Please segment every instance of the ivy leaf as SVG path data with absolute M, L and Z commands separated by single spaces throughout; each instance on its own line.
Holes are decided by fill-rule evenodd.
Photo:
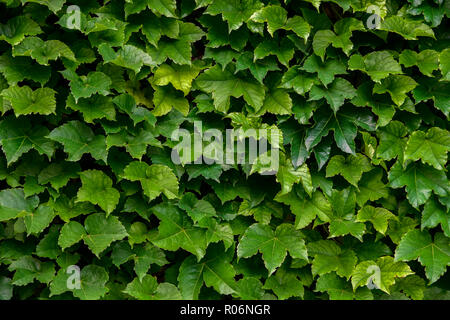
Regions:
M 373 95 L 373 84 L 369 82 L 365 82 L 358 87 L 356 95 L 351 101 L 351 103 L 357 106 L 362 107 L 370 106 L 373 111 L 378 117 L 377 127 L 384 127 L 392 122 L 391 121 L 395 114 L 396 110 L 392 103 L 390 99 L 382 95 Z
M 95 159 L 106 161 L 107 153 L 105 140 L 105 136 L 99 135 L 95 136 L 91 129 L 80 121 L 73 120 L 54 129 L 48 136 L 52 140 L 56 141 L 63 144 L 65 152 L 69 154 L 68 161 L 76 161 L 80 160 L 82 155 L 89 152 Z
M 299 66 L 295 66 L 286 71 L 283 75 L 280 86 L 282 88 L 290 89 L 291 88 L 300 95 L 304 96 L 306 92 L 309 92 L 313 85 L 318 83 L 314 76 L 308 74 L 301 71 Z
M 407 97 L 406 93 L 407 93 L 414 89 L 418 85 L 416 81 L 411 78 L 407 76 L 401 75 L 392 75 L 380 81 L 382 83 L 376 83 L 373 89 L 373 93 L 381 94 L 384 93 L 389 93 L 392 99 L 397 106 L 401 106 L 404 102 Z
M 321 61 L 318 56 L 314 55 L 310 55 L 306 60 L 303 65 L 302 69 L 310 73 L 317 73 L 320 80 L 324 86 L 326 86 L 334 81 L 335 75 L 340 74 L 346 74 L 346 67 L 340 60 L 330 59 L 324 62 Z
M 386 160 L 390 160 L 397 157 L 403 163 L 404 151 L 407 142 L 405 137 L 407 134 L 407 130 L 404 124 L 398 121 L 392 121 L 385 128 L 380 128 L 379 132 L 380 142 L 377 148 L 377 157 Z
M 301 182 L 306 192 L 311 196 L 313 189 L 311 177 L 309 169 L 306 163 L 299 167 L 295 169 L 294 168 L 291 161 L 287 161 L 282 165 L 281 165 L 277 173 L 277 180 L 281 185 L 281 195 L 288 193 L 292 190 L 292 186 L 296 183 L 300 183 Z
M 12 86 L 1 92 L 1 96 L 12 104 L 14 111 L 17 116 L 35 113 L 39 114 L 48 115 L 55 112 L 56 108 L 56 101 L 55 96 L 56 92 L 52 89 L 48 88 L 39 88 L 33 91 L 30 87 L 26 86 L 18 87 L 20 86 Z
M 128 153 L 134 158 L 141 160 L 143 155 L 145 155 L 147 151 L 149 145 L 157 147 L 161 147 L 161 142 L 155 138 L 153 131 L 142 129 L 135 135 L 130 134 L 125 131 L 122 131 L 118 133 L 108 135 L 106 139 L 107 149 L 111 148 L 112 146 L 125 147 Z
M 436 194 L 443 197 L 447 196 L 450 191 L 448 180 L 443 172 L 428 166 L 417 163 L 412 163 L 407 166 L 405 170 L 404 170 L 399 162 L 396 162 L 391 169 L 388 176 L 390 183 L 390 187 L 395 188 L 400 188 L 406 185 L 407 197 L 413 207 L 417 208 L 424 203 L 430 198 L 432 190 Z
M 8 166 L 9 165 L 15 162 L 25 153 L 32 149 L 37 150 L 39 154 L 46 155 L 51 158 L 54 152 L 54 145 L 52 141 L 47 138 L 49 131 L 45 126 L 32 126 L 30 122 L 20 118 L 17 119 L 13 117 L 7 117 L 2 121 L 0 123 L 0 143 L 6 156 Z
M 109 90 L 112 84 L 111 80 L 108 76 L 101 72 L 91 72 L 85 76 L 78 76 L 73 70 L 67 69 L 60 72 L 64 77 L 65 79 L 70 81 L 70 86 L 72 95 L 75 99 L 76 104 L 80 98 L 90 98 L 93 94 L 98 93 L 102 95 L 106 95 L 110 94 Z
M 38 64 L 27 57 L 12 57 L 10 51 L 0 56 L 0 71 L 6 79 L 9 85 L 17 85 L 17 83 L 25 79 L 32 80 L 38 83 L 42 86 L 46 84 L 49 80 L 51 75 L 51 71 L 50 67 Z
M 383 79 L 387 78 L 391 74 L 402 74 L 402 70 L 400 65 L 393 57 L 391 53 L 387 51 L 377 51 L 368 54 L 364 57 L 358 54 L 355 54 L 351 56 L 348 62 L 349 68 L 351 70 L 360 70 L 365 72 L 371 77 L 373 81 L 378 82 Z
M 89 123 L 94 123 L 94 119 L 100 119 L 115 120 L 116 113 L 114 105 L 111 98 L 101 95 L 95 95 L 89 99 L 82 98 L 76 102 L 73 96 L 71 94 L 67 99 L 66 106 L 74 110 L 79 111 L 83 114 L 84 120 Z
M 151 209 L 161 222 L 158 229 L 159 233 L 157 237 L 152 242 L 157 246 L 163 249 L 171 251 L 175 251 L 181 248 L 195 255 L 198 261 L 205 255 L 207 245 L 206 238 L 206 233 L 205 229 L 201 229 L 193 226 L 192 222 L 189 217 L 175 206 L 167 204 L 159 204 Z
M 41 205 L 35 211 L 22 214 L 19 215 L 24 218 L 24 221 L 28 235 L 41 233 L 44 229 L 48 227 L 53 220 L 56 214 L 51 207 L 45 205 Z
M 238 29 L 243 23 L 248 21 L 253 14 L 264 5 L 259 1 L 253 0 L 246 1 L 238 0 L 234 0 L 230 2 L 223 0 L 219 0 L 217 1 L 213 1 L 208 7 L 205 13 L 212 15 L 216 15 L 221 14 L 223 20 L 228 22 L 229 32 Z
M 374 285 L 378 287 L 381 290 L 389 294 L 391 286 L 396 282 L 395 278 L 403 278 L 413 273 L 407 264 L 403 262 L 394 262 L 394 258 L 388 256 L 379 258 L 375 261 L 370 260 L 359 263 L 354 270 L 352 274 L 352 285 L 354 289 L 367 284 L 370 278 L 372 280 Z
M 123 179 L 124 178 L 131 181 L 140 181 L 142 187 L 145 195 L 146 195 L 152 200 L 159 196 L 162 192 L 168 199 L 173 199 L 177 197 L 178 191 L 178 180 L 170 168 L 164 165 L 154 164 L 150 166 L 143 162 L 134 161 L 125 167 Z
M 378 200 L 382 198 L 388 198 L 389 194 L 389 190 L 387 186 L 382 182 L 383 173 L 381 169 L 375 169 L 364 174 L 358 184 L 358 188 L 356 200 L 358 204 L 362 207 L 367 201 L 374 201 Z
M 399 59 L 400 63 L 407 67 L 418 66 L 420 72 L 427 76 L 431 77 L 433 71 L 438 69 L 439 65 L 439 53 L 433 50 L 425 50 L 418 53 L 414 51 L 408 49 L 403 51 L 400 55 Z
M 331 177 L 339 174 L 343 177 L 350 183 L 356 187 L 358 187 L 358 182 L 361 178 L 363 173 L 371 170 L 372 168 L 367 158 L 363 155 L 359 153 L 355 155 L 349 155 L 345 158 L 344 156 L 338 155 L 331 158 L 327 166 L 326 171 L 326 177 Z
M 343 151 L 347 153 L 355 154 L 355 144 L 354 140 L 357 132 L 357 125 L 369 131 L 374 130 L 375 124 L 371 115 L 362 111 L 355 112 L 348 108 L 343 109 L 336 113 L 330 113 L 325 107 L 315 112 L 314 118 L 315 124 L 312 128 L 308 128 L 305 138 L 305 145 L 307 150 L 310 150 L 320 143 L 323 137 L 327 135 L 331 129 L 334 131 L 334 136 L 337 146 Z
M 181 65 L 185 64 L 190 65 L 192 53 L 191 43 L 200 40 L 204 36 L 204 32 L 197 26 L 191 23 L 179 23 L 179 34 L 176 40 L 174 39 L 160 40 L 157 48 L 146 48 L 155 64 L 161 64 L 169 58 L 175 63 Z
M 39 203 L 39 199 L 36 195 L 26 199 L 23 189 L 16 188 L 18 189 L 7 189 L 0 191 L 0 221 L 7 221 L 16 218 L 25 214 L 32 214 L 35 210 Z
M 296 229 L 302 229 L 308 225 L 317 217 L 322 221 L 326 222 L 330 221 L 330 217 L 332 216 L 332 212 L 331 207 L 329 202 L 320 191 L 315 191 L 310 199 L 307 197 L 301 197 L 297 195 L 293 190 L 292 192 L 282 195 L 278 193 L 274 200 L 285 204 L 290 206 L 291 211 L 296 217 L 294 225 Z
M 165 87 L 156 87 L 154 93 L 153 102 L 155 106 L 153 113 L 156 117 L 164 115 L 168 113 L 174 108 L 181 112 L 186 117 L 189 112 L 189 102 L 182 94 L 167 86 Z
M 376 231 L 377 231 L 384 235 L 387 230 L 388 224 L 389 219 L 398 219 L 391 212 L 383 208 L 379 208 L 368 205 L 366 205 L 358 211 L 357 217 L 357 221 L 361 222 L 365 222 L 370 221 L 373 225 Z
M 435 282 L 445 273 L 446 269 L 450 264 L 450 248 L 448 238 L 441 233 L 436 233 L 434 237 L 434 242 L 432 241 L 431 236 L 428 232 L 415 229 L 416 230 L 409 231 L 401 240 L 395 252 L 395 261 L 408 261 L 418 259 L 421 264 L 425 267 L 425 273 L 430 282 L 430 284 Z
M 230 263 L 233 257 L 234 250 L 223 251 L 223 246 L 219 245 L 213 245 L 208 248 L 207 254 L 201 261 L 196 261 L 194 256 L 187 257 L 182 263 L 179 270 L 178 281 L 180 289 L 183 299 L 197 299 L 204 282 L 207 287 L 212 287 L 218 292 L 226 295 L 235 293 L 237 290 L 236 282 L 234 278 L 236 274 L 234 267 Z
M 325 98 L 332 109 L 336 113 L 343 104 L 346 99 L 351 99 L 356 96 L 356 89 L 347 80 L 340 78 L 336 78 L 332 83 L 329 88 L 325 88 L 314 85 L 310 92 L 309 100 L 319 100 Z
M 336 275 L 336 273 L 328 273 L 319 277 L 316 284 L 316 291 L 323 292 L 327 292 L 331 300 L 372 300 L 373 297 L 368 288 L 359 288 L 354 292 L 351 285 L 343 278 Z
M 424 164 L 428 164 L 441 171 L 447 162 L 447 154 L 450 149 L 450 133 L 446 130 L 435 127 L 429 129 L 426 133 L 422 131 L 416 131 L 412 133 L 406 145 L 404 161 L 409 160 L 409 159 L 415 161 L 420 159 Z
M 342 49 L 346 55 L 350 55 L 349 54 L 353 47 L 353 44 L 350 40 L 353 31 L 360 30 L 364 30 L 364 26 L 362 22 L 355 18 L 343 18 L 337 22 L 334 26 L 334 32 L 330 30 L 320 30 L 315 33 L 312 45 L 314 52 L 317 56 L 321 57 L 322 61 L 324 60 L 326 49 L 331 43 L 333 47 Z
M 75 221 L 71 221 L 62 227 L 58 241 L 58 243 L 63 250 L 82 240 L 97 257 L 107 248 L 109 247 L 112 242 L 121 240 L 127 236 L 126 230 L 117 217 L 111 216 L 107 216 L 102 213 L 95 213 L 88 216 L 85 220 L 84 227 L 79 223 Z
M 12 52 L 13 56 L 29 56 L 36 60 L 40 64 L 44 65 L 48 65 L 48 60 L 55 60 L 59 58 L 59 57 L 63 57 L 72 61 L 76 61 L 75 55 L 69 47 L 64 43 L 58 40 L 52 40 L 44 41 L 37 37 L 27 37 L 19 44 L 13 47 Z
M 153 300 L 153 296 L 157 289 L 158 285 L 156 278 L 148 274 L 141 279 L 136 278 L 126 286 L 124 292 L 133 297 L 139 300 Z
M 439 68 L 440 69 L 444 80 L 450 81 L 450 48 L 446 48 L 448 49 L 445 49 L 440 53 L 439 60 L 440 61 Z
M 110 63 L 126 68 L 133 70 L 136 73 L 140 73 L 139 72 L 143 66 L 154 66 L 155 64 L 151 56 L 144 51 L 134 46 L 130 45 L 125 45 L 117 51 L 107 45 L 108 44 L 102 43 L 98 49 L 105 63 Z
M 304 290 L 303 283 L 299 280 L 294 272 L 287 271 L 284 269 L 279 269 L 275 274 L 270 276 L 266 281 L 263 288 L 272 290 L 278 297 L 279 299 L 283 300 L 287 299 L 291 297 L 304 297 Z
M 313 275 L 323 275 L 335 271 L 340 276 L 349 278 L 356 264 L 357 260 L 355 253 L 351 250 L 342 250 L 333 240 L 320 240 L 315 242 L 310 242 L 307 246 L 308 250 L 308 254 L 314 258 L 312 262 L 312 271 Z
M 385 19 L 381 22 L 380 29 L 381 30 L 397 33 L 407 40 L 417 40 L 418 35 L 419 36 L 436 38 L 435 37 L 433 30 L 427 25 L 418 21 L 398 16 L 390 16 Z
M 185 96 L 190 92 L 191 88 L 192 82 L 197 76 L 203 68 L 199 65 L 194 64 L 190 66 L 186 65 L 174 65 L 162 64 L 155 72 L 153 80 L 156 85 L 160 86 L 164 86 L 170 83 L 174 86 L 175 89 L 183 91 Z
M 239 71 L 248 69 L 254 77 L 259 83 L 263 84 L 263 81 L 269 71 L 275 71 L 280 70 L 277 62 L 274 57 L 270 57 L 263 59 L 254 61 L 254 55 L 250 52 L 243 52 L 236 60 L 236 69 L 235 73 L 239 72 Z
M 12 45 L 16 45 L 23 41 L 27 35 L 31 36 L 36 35 L 42 33 L 42 31 L 38 24 L 27 16 L 23 15 L 19 15 L 11 19 L 5 24 L 0 24 L 0 41 L 3 40 L 7 42 Z
M 72 291 L 73 295 L 83 300 L 97 300 L 104 296 L 109 290 L 106 285 L 109 278 L 107 271 L 102 267 L 92 264 L 84 267 L 80 273 L 80 289 L 74 288 Z M 69 290 L 67 284 L 70 274 L 66 273 L 66 269 L 62 268 L 50 284 L 50 296 L 61 294 Z
M 419 80 L 419 85 L 413 91 L 413 95 L 416 102 L 417 103 L 431 99 L 433 100 L 435 108 L 442 111 L 447 117 L 450 111 L 450 94 L 449 96 L 450 83 L 444 81 L 444 82 L 439 81 L 433 78 L 423 79 Z
M 428 200 L 423 209 L 422 213 L 421 226 L 421 230 L 424 230 L 426 228 L 433 228 L 440 224 L 444 233 L 447 237 L 450 235 L 450 216 L 448 211 L 446 207 L 444 207 L 440 204 L 433 198 Z
M 247 258 L 261 252 L 264 263 L 270 275 L 280 266 L 285 259 L 288 250 L 292 258 L 301 258 L 308 261 L 307 251 L 304 240 L 302 240 L 302 235 L 289 224 L 280 224 L 274 232 L 268 225 L 254 224 L 247 229 L 240 241 L 237 250 L 237 254 L 239 258 Z
M 120 194 L 116 189 L 112 187 L 112 180 L 105 174 L 101 171 L 97 170 L 88 170 L 80 173 L 80 177 L 82 182 L 82 187 L 78 190 L 77 197 L 77 201 L 85 201 L 90 202 L 101 207 L 107 214 L 107 216 L 114 210 L 117 205 L 119 201 Z M 98 197 L 99 191 L 102 196 Z
M 43 262 L 31 256 L 26 255 L 13 262 L 8 266 L 8 271 L 15 271 L 11 284 L 18 286 L 23 286 L 31 283 L 36 280 L 42 283 L 48 284 L 53 278 L 55 273 L 54 263 L 49 261 Z
M 262 59 L 271 55 L 275 55 L 280 63 L 289 68 L 289 61 L 293 58 L 294 54 L 294 49 L 292 41 L 291 42 L 288 38 L 284 38 L 279 41 L 275 39 L 265 40 L 258 44 L 259 45 L 255 48 L 254 55 L 254 63 L 258 60 Z
M 264 87 L 256 81 L 251 79 L 236 77 L 229 67 L 225 70 L 221 70 L 218 66 L 214 66 L 196 78 L 196 83 L 200 88 L 202 90 L 208 93 L 212 93 L 215 108 L 221 112 L 225 112 L 229 109 L 231 96 L 236 98 L 243 97 L 246 102 L 257 110 L 261 108 L 263 104 L 265 94 Z

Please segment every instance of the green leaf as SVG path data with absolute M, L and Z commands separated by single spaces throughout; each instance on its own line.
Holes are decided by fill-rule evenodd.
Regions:
M 290 206 L 291 211 L 296 217 L 294 226 L 298 229 L 302 229 L 308 225 L 317 217 L 322 221 L 329 222 L 332 215 L 332 212 L 330 204 L 320 191 L 315 191 L 310 200 L 307 196 L 299 197 L 294 191 L 284 195 L 278 194 L 274 200 L 285 204 Z
M 76 61 L 75 55 L 69 47 L 64 43 L 58 40 L 54 40 L 44 41 L 37 37 L 27 37 L 19 44 L 13 47 L 12 52 L 13 56 L 29 56 L 36 60 L 40 64 L 44 65 L 48 65 L 48 60 L 55 60 L 59 58 L 59 57 L 63 57 L 72 61 Z
M 354 289 L 367 284 L 368 284 L 371 279 L 373 284 L 374 285 L 381 290 L 389 294 L 391 286 L 396 282 L 396 278 L 403 278 L 413 273 L 412 272 L 408 265 L 403 262 L 394 262 L 394 258 L 387 256 L 379 258 L 375 261 L 370 260 L 359 263 L 355 268 L 352 274 L 352 285 Z
M 374 201 L 378 200 L 382 198 L 388 198 L 389 194 L 389 189 L 382 181 L 383 171 L 380 169 L 375 169 L 364 174 L 358 184 L 358 189 L 356 199 L 357 203 L 362 207 L 367 201 Z
M 430 37 L 435 38 L 433 30 L 427 25 L 418 21 L 398 16 L 390 16 L 383 20 L 380 26 L 380 30 L 383 30 L 396 33 L 400 35 L 404 38 L 408 40 L 417 40 L 417 36 Z
M 206 238 L 206 231 L 202 229 L 193 226 L 191 219 L 184 213 L 175 206 L 167 204 L 160 204 L 151 209 L 161 222 L 158 229 L 159 232 L 157 237 L 152 242 L 157 246 L 163 249 L 171 251 L 175 251 L 181 248 L 195 255 L 198 261 L 205 255 L 207 245 Z
M 399 61 L 402 64 L 406 67 L 418 66 L 420 72 L 427 76 L 432 76 L 433 71 L 438 69 L 439 65 L 439 53 L 433 50 L 425 50 L 418 53 L 411 50 L 407 49 L 400 54 Z
M 383 234 L 387 231 L 388 223 L 389 219 L 396 219 L 396 217 L 389 211 L 383 208 L 375 207 L 368 205 L 366 205 L 358 211 L 357 217 L 357 221 L 362 222 L 366 222 L 368 221 L 372 223 L 375 230 Z
M 153 113 L 156 117 L 164 115 L 168 113 L 174 108 L 181 112 L 186 117 L 189 112 L 189 102 L 182 94 L 167 86 L 165 87 L 156 87 L 154 93 L 153 102 L 155 106 Z
M 265 265 L 271 275 L 282 263 L 285 260 L 288 250 L 292 258 L 301 258 L 308 261 L 307 251 L 304 240 L 302 240 L 302 235 L 289 224 L 280 224 L 274 232 L 268 225 L 254 224 L 246 230 L 238 245 L 237 252 L 239 258 L 248 258 L 258 253 L 258 251 L 262 253 L 262 257 Z
M 287 299 L 291 297 L 303 297 L 304 291 L 303 283 L 299 280 L 294 272 L 290 272 L 283 269 L 279 269 L 275 274 L 270 276 L 266 281 L 263 288 L 272 290 L 276 294 L 279 299 L 283 300 Z
M 335 271 L 340 276 L 350 278 L 357 261 L 357 258 L 355 254 L 352 250 L 342 250 L 333 240 L 320 240 L 315 242 L 310 242 L 307 246 L 308 250 L 308 254 L 314 258 L 312 262 L 312 271 L 313 275 L 323 275 Z
M 404 161 L 411 160 L 415 161 L 420 159 L 424 164 L 428 164 L 439 170 L 442 170 L 447 162 L 447 154 L 450 149 L 450 133 L 446 130 L 435 127 L 429 129 L 426 133 L 422 131 L 414 131 L 411 135 L 406 145 Z
M 77 194 L 77 201 L 87 201 L 100 206 L 108 215 L 114 210 L 117 205 L 119 201 L 120 194 L 116 189 L 112 187 L 112 180 L 105 174 L 101 171 L 97 170 L 88 170 L 80 173 L 82 185 Z M 101 194 L 101 197 L 98 197 L 99 193 Z
M 416 81 L 415 81 L 410 77 L 402 75 L 392 75 L 380 81 L 382 83 L 376 83 L 373 89 L 373 93 L 381 94 L 384 93 L 389 93 L 392 99 L 397 106 L 401 106 L 404 102 L 407 97 L 406 93 L 407 93 L 414 89 L 418 85 Z
M 30 87 L 26 86 L 18 87 L 20 86 L 12 86 L 0 92 L 2 97 L 10 102 L 17 116 L 31 114 L 35 113 L 39 114 L 48 115 L 55 112 L 56 108 L 56 101 L 55 96 L 56 92 L 52 89 L 48 88 L 39 88 L 33 91 Z
M 428 200 L 423 209 L 422 214 L 421 225 L 421 229 L 424 230 L 424 228 L 433 228 L 440 224 L 442 229 L 448 238 L 450 234 L 450 216 L 447 208 L 443 206 L 433 199 Z
M 392 54 L 388 51 L 378 51 L 367 54 L 364 57 L 358 54 L 355 54 L 351 56 L 348 63 L 350 70 L 360 70 L 366 73 L 371 77 L 373 81 L 378 82 L 383 79 L 387 78 L 391 74 L 402 74 L 402 70 L 400 65 L 394 58 Z M 401 63 L 401 57 L 400 60 Z
M 380 128 L 379 133 L 380 141 L 377 150 L 377 157 L 386 160 L 390 160 L 397 157 L 403 163 L 404 151 L 406 144 L 406 138 L 407 130 L 404 124 L 398 121 L 392 121 L 385 128 Z
M 236 98 L 243 97 L 246 102 L 257 110 L 259 110 L 263 105 L 265 93 L 263 86 L 253 79 L 243 78 L 234 76 L 231 69 L 221 70 L 218 66 L 214 66 L 196 78 L 196 83 L 200 88 L 202 90 L 208 93 L 211 93 L 214 100 L 214 105 L 217 110 L 221 112 L 227 112 L 230 106 L 230 97 L 234 97 Z
M 0 58 L 0 71 L 7 80 L 9 85 L 17 85 L 17 83 L 25 79 L 32 80 L 38 83 L 42 86 L 46 84 L 49 80 L 51 75 L 51 68 L 47 66 L 43 66 L 34 62 L 30 58 L 26 57 L 12 57 L 10 52 L 5 52 Z
M 336 78 L 332 83 L 329 88 L 325 88 L 314 85 L 310 92 L 309 100 L 319 100 L 325 98 L 332 109 L 336 113 L 343 104 L 346 99 L 351 99 L 356 96 L 356 89 L 347 80 L 340 78 Z
M 83 300 L 97 300 L 104 296 L 109 290 L 106 285 L 109 278 L 107 271 L 102 267 L 93 264 L 85 266 L 81 271 L 80 276 L 80 288 L 71 289 L 74 296 Z M 67 284 L 70 274 L 66 273 L 66 269 L 60 269 L 50 285 L 50 289 L 51 295 L 58 295 L 67 291 L 69 291 Z
M 183 299 L 197 299 L 204 282 L 207 287 L 212 287 L 218 292 L 225 295 L 231 294 L 236 292 L 237 288 L 235 278 L 236 272 L 230 263 L 232 258 L 233 250 L 223 252 L 223 246 L 219 245 L 213 245 L 208 248 L 208 254 L 200 261 L 196 261 L 194 256 L 187 257 L 182 263 L 179 270 L 178 279 L 179 286 Z
M 22 118 L 17 119 L 13 117 L 7 117 L 2 121 L 0 123 L 0 143 L 6 156 L 8 166 L 9 165 L 15 162 L 25 153 L 33 149 L 37 150 L 39 154 L 44 155 L 44 154 L 51 158 L 54 152 L 54 145 L 52 141 L 47 138 L 49 131 L 45 126 L 31 126 L 30 122 Z
M 7 42 L 12 45 L 16 45 L 23 41 L 27 35 L 31 36 L 36 35 L 42 33 L 42 31 L 38 24 L 27 16 L 24 15 L 20 16 L 20 15 L 11 19 L 5 24 L 0 24 L 0 41 L 3 40 Z
M 230 1 L 220 0 L 217 1 L 213 1 L 208 7 L 205 13 L 213 15 L 221 14 L 223 20 L 228 22 L 229 32 L 238 29 L 243 23 L 248 21 L 253 14 L 263 6 L 263 5 L 260 1 L 252 0 L 247 1 L 237 0 Z
M 428 166 L 417 163 L 412 163 L 407 166 L 405 170 L 404 170 L 399 162 L 396 162 L 389 172 L 388 179 L 389 177 L 390 187 L 395 188 L 400 188 L 406 185 L 407 198 L 413 207 L 417 208 L 424 203 L 430 198 L 432 190 L 437 195 L 444 197 L 449 195 L 450 187 L 445 173 Z
M 26 199 L 23 190 L 23 189 L 7 189 L 0 191 L 0 221 L 7 221 L 16 218 L 25 214 L 32 214 L 37 207 L 39 203 L 39 199 L 36 195 Z
M 302 69 L 310 73 L 317 73 L 320 80 L 323 84 L 325 86 L 333 82 L 335 75 L 342 74 L 346 74 L 346 67 L 341 61 L 333 59 L 322 62 L 317 55 L 310 55 L 306 60 L 303 65 Z
M 283 77 L 281 81 L 280 87 L 288 89 L 292 88 L 294 91 L 300 95 L 305 95 L 306 92 L 309 92 L 313 85 L 317 83 L 317 80 L 313 76 L 308 74 L 301 71 L 298 66 L 296 66 L 291 68 L 283 74 Z
M 408 261 L 418 259 L 421 264 L 425 267 L 425 273 L 430 282 L 430 284 L 435 282 L 445 273 L 446 269 L 450 264 L 450 247 L 448 239 L 441 233 L 436 233 L 433 242 L 430 234 L 428 232 L 415 229 L 407 233 L 401 240 L 395 252 L 395 261 Z
M 72 95 L 75 99 L 76 104 L 80 98 L 90 98 L 93 94 L 98 93 L 101 95 L 106 95 L 110 94 L 109 90 L 112 83 L 110 78 L 102 72 L 91 72 L 85 76 L 78 76 L 73 70 L 67 69 L 60 72 L 64 77 L 65 79 L 70 81 L 70 86 Z
M 159 196 L 162 192 L 168 199 L 173 199 L 177 197 L 178 193 L 178 180 L 170 168 L 164 165 L 154 164 L 150 166 L 143 162 L 138 162 L 136 161 L 129 164 L 124 170 L 124 178 L 131 181 L 140 181 L 142 187 L 145 195 L 146 195 L 152 200 Z
M 143 66 L 152 66 L 155 64 L 151 56 L 142 50 L 134 46 L 130 45 L 125 45 L 117 51 L 110 47 L 106 44 L 101 44 L 99 47 L 99 52 L 103 58 L 105 63 L 110 63 L 126 68 L 133 70 L 136 73 L 140 73 L 139 72 Z
M 174 65 L 162 64 L 155 72 L 153 81 L 156 85 L 160 86 L 164 86 L 170 83 L 174 86 L 175 89 L 183 91 L 185 96 L 190 92 L 191 88 L 192 82 L 197 76 L 203 68 L 199 65 L 186 66 L 186 65 L 178 66 L 180 65 Z
M 124 292 L 133 297 L 139 300 L 152 300 L 153 296 L 157 289 L 158 285 L 156 278 L 150 275 L 145 275 L 142 280 L 136 278 L 126 286 Z
M 79 223 L 74 221 L 71 221 L 62 227 L 58 241 L 58 243 L 63 250 L 82 240 L 97 257 L 106 249 L 109 247 L 112 242 L 121 240 L 127 236 L 126 230 L 117 217 L 111 216 L 111 215 L 107 217 L 104 213 L 95 213 L 88 216 L 85 220 L 84 227 Z
M 358 183 L 361 178 L 363 173 L 370 171 L 372 167 L 367 159 L 368 158 L 361 154 L 357 154 L 355 155 L 349 155 L 345 158 L 344 156 L 338 155 L 331 158 L 327 166 L 326 171 L 326 177 L 331 177 L 339 174 L 340 175 L 345 178 L 348 182 L 358 188 Z
M 29 284 L 36 280 L 42 283 L 48 284 L 53 278 L 55 273 L 54 263 L 49 261 L 43 262 L 30 256 L 24 256 L 19 259 L 11 263 L 8 267 L 8 271 L 15 271 L 14 276 L 11 283 L 17 286 L 24 286 Z
M 76 120 L 73 120 L 54 129 L 48 136 L 52 140 L 59 142 L 64 146 L 64 151 L 69 154 L 68 161 L 79 161 L 84 153 L 90 153 L 95 159 L 102 160 L 106 162 L 107 154 L 105 139 L 105 137 L 101 135 L 96 136 L 90 128 L 81 122 Z
M 420 83 L 413 91 L 413 95 L 416 102 L 417 103 L 431 99 L 432 99 L 434 103 L 434 107 L 443 112 L 448 117 L 450 110 L 450 96 L 449 92 L 450 87 L 450 83 L 443 81 L 439 81 L 434 78 L 429 78 L 427 79 L 420 79 L 419 82 Z

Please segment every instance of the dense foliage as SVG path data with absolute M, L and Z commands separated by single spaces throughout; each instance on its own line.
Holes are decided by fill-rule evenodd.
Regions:
M 446 166 L 450 142 L 448 123 L 450 107 L 450 0 L 272 0 L 116 0 L 112 1 L 0 0 L 0 299 L 450 299 L 450 276 L 446 272 L 450 262 L 450 188 Z M 204 129 L 242 129 L 267 129 L 281 139 L 279 145 L 269 138 L 271 150 L 279 152 L 279 170 L 263 165 L 261 156 L 254 164 L 189 163 L 203 154 L 183 154 L 180 165 L 172 161 L 173 131 L 181 127 L 195 135 L 194 124 L 201 121 Z M 75 265 L 81 269 L 80 288 L 68 286 Z

